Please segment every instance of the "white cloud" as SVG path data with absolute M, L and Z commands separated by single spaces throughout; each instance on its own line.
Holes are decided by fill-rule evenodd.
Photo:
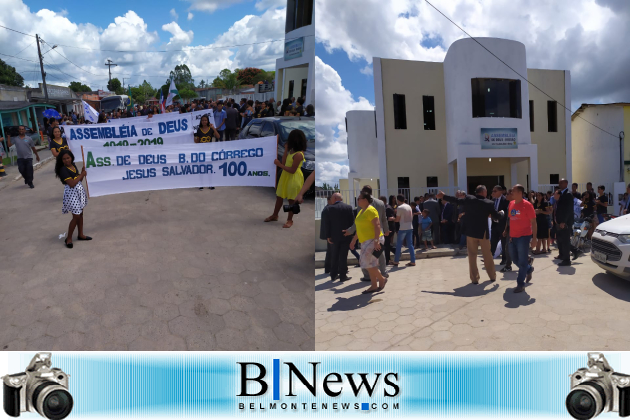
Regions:
M 257 1 L 255 5 L 256 9 L 260 11 L 272 8 L 284 8 L 287 4 L 286 0 L 257 0 Z
M 188 20 L 192 20 L 194 16 L 195 15 L 191 12 L 189 12 L 187 18 Z
M 349 166 L 333 162 L 317 162 L 316 164 L 317 184 L 320 185 L 325 182 L 331 184 L 338 184 L 340 178 L 347 178 L 348 176 Z
M 182 30 L 179 25 L 175 22 L 171 22 L 162 26 L 162 30 L 169 32 L 173 35 L 170 39 L 167 46 L 174 48 L 181 48 L 188 45 L 192 42 L 194 34 L 192 30 L 187 32 Z
M 316 56 L 315 61 L 315 76 L 317 112 L 316 117 L 316 161 L 334 163 L 338 166 L 321 166 L 321 172 L 318 165 L 317 176 L 317 183 L 325 182 L 333 175 L 328 172 L 333 167 L 337 174 L 342 166 L 347 168 L 347 135 L 345 129 L 345 115 L 348 110 L 371 110 L 374 106 L 363 96 L 355 100 L 351 93 L 343 86 L 341 78 L 336 70 Z
M 361 73 L 367 75 L 373 75 L 373 70 L 372 66 L 368 64 L 360 70 Z
M 179 17 L 177 13 L 174 8 L 170 10 L 170 15 L 172 16 L 174 20 L 178 20 L 178 16 Z
M 186 0 L 191 3 L 190 10 L 197 10 L 205 12 L 212 13 L 219 9 L 223 9 L 228 8 L 238 3 L 245 1 L 246 0 Z
M 270 70 L 275 69 L 275 59 L 282 56 L 282 43 L 262 44 L 252 47 L 211 49 L 217 47 L 265 41 L 284 37 L 284 10 L 269 10 L 260 16 L 248 15 L 237 21 L 223 34 L 218 34 L 211 44 L 192 46 L 194 31 L 185 31 L 174 21 L 152 29 L 139 13 L 130 10 L 101 27 L 89 23 L 85 24 L 75 23 L 63 14 L 46 9 L 30 9 L 20 0 L 0 0 L 0 10 L 10 11 L 0 15 L 0 25 L 17 29 L 26 33 L 38 33 L 49 45 L 64 44 L 93 50 L 72 48 L 59 45 L 56 49 L 44 55 L 48 84 L 67 86 L 72 81 L 79 81 L 95 89 L 107 87 L 108 70 L 104 63 L 109 58 L 119 66 L 112 68 L 112 77 L 125 78 L 125 84 L 137 85 L 146 79 L 155 87 L 164 84 L 171 70 L 178 64 L 188 64 L 196 83 L 202 79 L 211 81 L 224 68 L 232 69 L 253 66 Z M 35 87 L 41 81 L 37 59 L 37 49 L 33 38 L 0 28 L 0 52 L 13 55 L 24 49 L 18 56 L 31 61 L 26 61 L 4 56 L 0 56 L 5 61 L 16 68 L 25 78 L 25 83 Z M 170 36 L 167 42 L 161 43 L 156 29 L 168 32 Z M 81 70 L 61 57 L 58 52 L 87 71 Z M 165 53 L 155 53 L 150 50 L 182 50 Z M 44 44 L 42 52 L 51 48 Z M 106 49 L 126 52 L 101 51 Z

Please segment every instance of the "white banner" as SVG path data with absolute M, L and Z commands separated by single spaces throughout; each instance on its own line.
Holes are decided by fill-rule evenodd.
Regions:
M 91 125 L 64 126 L 67 140 L 71 150 L 75 156 L 75 161 L 82 161 L 81 152 L 81 147 L 115 147 L 128 146 L 143 147 L 154 145 L 168 145 L 194 143 L 193 131 L 190 116 L 183 114 L 176 119 L 165 121 L 138 123 L 130 123 L 118 125 L 107 125 L 103 124 Z
M 204 110 L 206 109 L 203 110 L 195 111 L 191 113 L 183 114 L 186 115 L 190 115 L 193 128 L 193 132 L 194 132 L 198 129 L 200 122 L 201 117 L 204 115 L 208 115 L 210 122 L 210 124 L 215 125 L 213 111 L 212 109 Z
M 240 140 L 220 143 L 188 144 L 153 146 L 139 148 L 125 147 L 106 148 L 102 147 L 83 147 L 87 174 L 87 183 L 90 197 L 129 192 L 213 186 L 251 186 L 274 187 L 276 170 L 274 162 L 277 156 L 277 138 L 273 137 Z

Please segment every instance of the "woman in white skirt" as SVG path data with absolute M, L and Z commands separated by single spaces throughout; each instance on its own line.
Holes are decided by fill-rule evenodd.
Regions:
M 373 200 L 370 194 L 362 191 L 357 200 L 357 203 L 360 209 L 355 219 L 356 233 L 350 245 L 350 249 L 354 249 L 357 240 L 361 243 L 360 266 L 368 271 L 371 283 L 371 287 L 362 292 L 362 294 L 369 294 L 383 290 L 387 281 L 382 275 L 379 270 L 379 258 L 374 255 L 374 252 L 382 252 L 382 246 L 384 243 L 384 237 L 381 229 L 378 212 L 371 204 Z
M 74 230 L 78 225 L 78 240 L 92 240 L 92 238 L 84 235 L 83 228 L 83 210 L 87 204 L 87 195 L 82 185 L 82 181 L 87 174 L 85 168 L 79 173 L 74 162 L 74 155 L 69 149 L 62 149 L 57 156 L 55 171 L 56 175 L 64 185 L 64 191 L 62 211 L 63 214 L 72 213 L 72 219 L 69 225 L 68 230 L 67 237 L 65 241 L 67 248 L 73 248 L 72 239 Z

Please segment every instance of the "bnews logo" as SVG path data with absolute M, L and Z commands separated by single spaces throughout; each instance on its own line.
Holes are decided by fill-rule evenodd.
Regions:
M 309 362 L 310 367 L 307 372 L 302 372 L 294 363 L 288 362 L 281 363 L 279 359 L 273 359 L 273 364 L 271 378 L 271 387 L 273 402 L 266 403 L 238 402 L 239 410 L 319 410 L 378 410 L 399 409 L 399 403 L 392 401 L 391 403 L 383 402 L 366 401 L 361 399 L 377 397 L 394 398 L 400 394 L 399 375 L 394 372 L 383 373 L 379 372 L 373 373 L 370 379 L 368 373 L 327 372 L 325 375 L 319 372 L 321 362 Z M 267 394 L 270 388 L 267 377 L 267 369 L 262 363 L 248 362 L 236 362 L 240 367 L 240 392 L 236 397 L 259 397 Z M 352 396 L 360 401 L 352 402 L 332 402 L 328 400 L 319 402 L 311 402 L 297 401 L 293 398 L 286 402 L 275 402 L 281 400 L 281 385 L 288 382 L 288 387 L 282 397 L 291 397 L 309 396 L 318 397 L 337 397 Z M 298 396 L 295 385 L 303 385 L 304 389 Z

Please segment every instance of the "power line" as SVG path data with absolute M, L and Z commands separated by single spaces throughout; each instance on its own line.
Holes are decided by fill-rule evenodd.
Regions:
M 1 53 L 0 54 L 1 55 L 11 57 L 17 59 L 23 60 L 26 61 L 38 63 L 36 62 L 38 61 L 26 59 L 19 57 L 14 56 L 12 55 Z
M 303 37 L 287 38 L 276 39 L 244 44 L 238 44 L 226 46 L 202 47 L 196 47 L 192 46 L 186 49 L 170 50 L 122 50 L 102 49 L 88 48 L 62 44 L 56 44 L 64 47 L 90 51 L 118 52 L 123 53 L 133 52 L 134 53 L 161 53 L 178 52 L 204 50 L 225 49 L 247 46 L 250 46 L 285 41 L 289 41 L 301 38 L 316 36 L 314 35 L 304 35 Z M 28 36 L 34 37 L 36 36 L 28 34 L 0 25 L 0 27 L 6 29 Z
M 17 56 L 23 52 L 25 50 L 34 44 L 37 41 L 33 41 L 31 44 L 21 50 L 16 54 L 14 55 Z
M 89 71 L 84 69 L 73 62 L 66 57 L 55 49 L 53 51 L 58 54 L 73 65 L 81 70 L 86 72 L 94 76 L 103 76 L 94 74 Z M 45 43 L 51 47 L 53 47 L 45 41 L 43 42 Z
M 534 87 L 548 97 L 557 103 L 566 110 L 570 111 L 573 115 L 573 111 L 555 99 L 540 88 L 531 82 L 517 71 L 506 63 L 496 55 L 458 25 L 427 0 L 424 1 L 427 3 L 458 28 L 498 60 L 510 69 L 528 83 Z M 619 135 L 613 134 L 578 115 L 575 116 L 582 119 L 593 126 L 606 133 L 618 139 L 619 139 Z
M 35 38 L 35 35 L 27 34 L 23 32 L 10 28 L 6 27 L 2 25 L 0 25 L 0 27 L 4 28 L 5 29 L 19 33 L 23 35 L 28 36 Z

